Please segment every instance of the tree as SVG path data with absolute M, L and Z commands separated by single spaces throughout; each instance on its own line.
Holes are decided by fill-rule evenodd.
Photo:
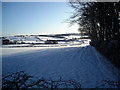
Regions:
M 69 3 L 72 8 L 74 8 L 75 12 L 70 18 L 70 24 L 77 23 L 78 23 L 79 27 L 79 31 L 82 33 L 87 33 L 89 36 L 91 40 L 90 45 L 94 46 L 94 47 L 110 60 L 116 66 L 120 67 L 120 1 L 118 2 L 79 2 L 79 0 L 76 0 L 76 2 L 71 2 Z
M 119 19 L 120 6 L 120 2 L 80 2 L 77 0 L 75 1 L 77 2 L 70 2 L 70 5 L 73 9 L 74 7 L 75 12 L 70 18 L 70 24 L 77 23 L 79 24 L 79 30 L 80 32 L 84 32 L 88 33 L 92 41 L 98 40 L 103 41 L 115 40 L 119 40 L 120 38 L 119 21 L 118 17 Z

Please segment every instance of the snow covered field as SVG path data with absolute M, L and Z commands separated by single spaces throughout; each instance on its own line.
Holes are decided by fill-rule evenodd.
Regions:
M 46 44 L 44 43 L 48 40 L 54 40 L 55 41 L 56 39 L 57 43 L 61 44 L 62 43 L 81 43 L 80 37 L 81 39 L 82 36 L 78 33 L 70 33 L 68 34 L 55 34 L 41 35 L 23 35 L 9 36 L 0 38 L 1 39 L 3 39 L 3 41 L 8 40 L 9 40 L 9 42 L 17 44 L 24 44 L 22 43 L 27 44 Z M 85 34 L 84 37 L 86 37 Z M 7 43 L 8 45 L 8 42 Z
M 114 87 L 107 84 L 103 85 L 101 84 L 104 84 L 104 80 L 113 81 L 117 81 L 120 79 L 119 76 L 120 70 L 119 70 L 116 68 L 102 56 L 91 46 L 85 46 L 89 44 L 81 44 L 81 45 L 62 47 L 30 47 L 2 48 L 2 65 L 3 75 L 6 75 L 10 73 L 15 72 L 22 70 L 23 70 L 37 78 L 39 78 L 43 77 L 49 79 L 57 80 L 61 77 L 65 80 L 74 80 L 79 82 L 82 86 L 82 88 L 86 88 L 105 87 Z

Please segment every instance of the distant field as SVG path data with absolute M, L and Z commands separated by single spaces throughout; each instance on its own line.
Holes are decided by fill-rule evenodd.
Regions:
M 2 37 L 1 39 L 3 40 L 3 44 L 6 45 L 13 44 L 21 44 L 21 47 L 22 46 L 26 46 L 27 45 L 22 45 L 22 44 L 32 44 L 32 45 L 35 44 L 60 44 L 64 45 L 69 44 L 81 44 L 82 43 L 84 39 L 83 38 L 80 34 L 51 34 L 49 35 L 22 35 L 12 36 Z M 85 36 L 83 37 L 87 37 L 89 36 Z M 83 40 L 81 40 L 82 37 Z M 15 45 L 17 46 L 19 45 Z

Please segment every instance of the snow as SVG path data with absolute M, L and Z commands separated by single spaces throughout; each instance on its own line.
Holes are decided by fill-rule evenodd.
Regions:
M 105 80 L 116 81 L 120 78 L 119 77 L 120 70 L 116 68 L 108 61 L 96 51 L 94 47 L 90 46 L 86 46 L 88 45 L 88 42 L 84 43 L 86 44 L 82 44 L 77 46 L 70 46 L 64 47 L 66 46 L 60 47 L 29 47 L 9 48 L 2 48 L 3 53 L 2 62 L 3 75 L 6 75 L 10 73 L 10 72 L 14 72 L 18 71 L 23 70 L 34 76 L 39 78 L 43 77 L 49 79 L 57 80 L 61 77 L 65 80 L 74 80 L 79 82 L 82 86 L 82 88 L 92 88 L 99 87 L 97 86 L 104 87 L 111 87 L 108 85 L 103 86 L 105 85 L 99 86 L 102 84 L 104 83 L 103 81 Z
M 35 37 L 37 36 L 10 36 L 6 38 L 10 40 L 21 41 L 25 41 L 23 40 L 28 41 L 38 41 L 40 40 Z
M 80 40 L 81 36 L 80 34 L 62 34 L 64 35 L 60 34 L 52 34 L 50 35 L 21 35 L 13 36 L 3 37 L 6 39 L 10 40 L 11 42 L 15 42 L 19 44 L 20 43 L 33 44 L 34 43 L 35 44 L 39 44 L 37 43 L 42 44 L 46 42 L 44 41 L 51 40 L 57 40 L 59 44 L 60 42 L 61 44 L 61 41 L 67 42 L 70 41 L 75 41 L 76 44 L 76 40 Z
M 32 46 L 29 44 L 10 44 L 8 45 L 2 45 L 2 47 L 13 47 L 26 46 Z
M 12 48 L 12 47 L 61 47 L 62 46 L 63 47 L 63 46 L 77 46 L 77 45 L 81 45 L 82 44 L 82 45 L 88 45 L 90 41 L 90 39 L 73 40 L 73 41 L 59 41 L 58 44 L 46 44 L 43 41 L 39 41 L 39 42 L 38 41 L 36 42 L 36 41 L 24 41 L 24 43 L 26 43 L 26 44 L 20 44 L 18 43 L 18 44 L 8 44 L 8 45 L 2 45 L 3 48 Z M 28 44 L 27 44 L 28 43 Z M 83 43 L 84 43 L 84 44 Z
M 44 41 L 49 40 L 64 40 L 66 38 L 61 38 L 53 37 L 43 36 L 45 37 L 42 36 L 37 37 Z
M 79 38 L 81 38 L 81 36 L 79 35 L 72 35 L 68 36 L 62 36 L 65 37 L 67 39 Z

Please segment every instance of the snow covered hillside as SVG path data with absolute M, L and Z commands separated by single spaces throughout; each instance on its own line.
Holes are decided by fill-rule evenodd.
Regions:
M 71 33 L 69 34 L 56 34 L 42 35 L 21 35 L 11 36 L 5 37 L 1 37 L 0 40 L 2 39 L 3 43 L 3 47 L 5 45 L 13 44 L 12 45 L 16 46 L 20 46 L 20 44 L 26 44 L 29 46 L 33 46 L 33 45 L 37 44 L 37 46 L 41 46 L 41 43 L 43 47 L 43 44 L 56 44 L 60 45 L 75 44 L 80 44 L 84 41 L 80 39 L 83 37 L 79 34 L 77 33 Z M 86 37 L 85 35 L 84 37 Z M 23 45 L 25 46 L 27 45 Z M 31 45 L 28 45 L 29 44 Z
M 116 68 L 102 56 L 91 46 L 87 46 L 81 45 L 82 46 L 66 47 L 49 47 L 51 48 L 45 47 L 43 48 L 39 47 L 35 47 L 17 48 L 5 48 L 1 49 L 3 50 L 2 64 L 3 76 L 8 74 L 12 72 L 16 72 L 22 70 L 23 70 L 32 75 L 39 78 L 43 77 L 47 79 L 50 79 L 57 80 L 61 77 L 65 80 L 74 80 L 79 82 L 82 86 L 82 88 L 86 88 L 105 87 L 114 87 L 107 84 L 104 84 L 104 80 L 113 81 L 118 81 L 119 77 L 120 70 L 119 70 Z

